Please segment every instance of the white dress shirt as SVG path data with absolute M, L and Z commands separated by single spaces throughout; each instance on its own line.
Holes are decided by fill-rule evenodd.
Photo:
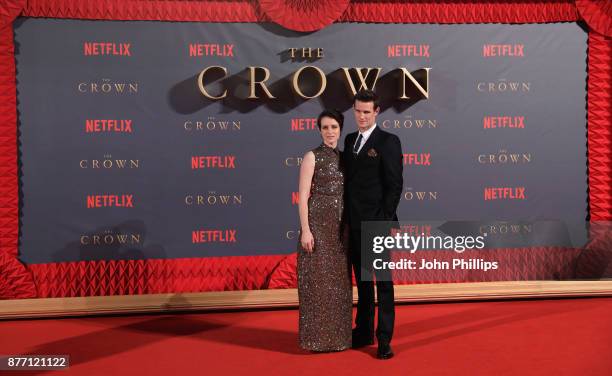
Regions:
M 376 127 L 377 125 L 376 122 L 373 126 L 366 131 L 364 132 L 359 132 L 360 135 L 361 133 L 362 138 L 361 143 L 359 146 L 357 153 L 359 153 L 364 144 L 365 144 L 373 131 Z M 354 151 L 354 147 L 357 145 L 354 145 L 353 148 Z M 358 140 L 359 136 L 359 134 L 357 138 Z M 355 144 L 357 142 L 356 140 Z

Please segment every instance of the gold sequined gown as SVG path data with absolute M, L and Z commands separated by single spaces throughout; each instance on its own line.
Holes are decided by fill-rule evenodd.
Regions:
M 338 151 L 322 144 L 313 151 L 315 158 L 315 168 L 311 188 L 311 196 L 308 202 L 308 217 L 310 229 L 313 235 L 315 244 L 313 253 L 306 253 L 298 241 L 298 262 L 297 266 L 299 303 L 299 344 L 301 348 L 313 351 L 340 351 L 351 347 L 352 303 L 352 289 L 348 248 L 343 238 L 341 222 L 343 206 L 344 179 Z

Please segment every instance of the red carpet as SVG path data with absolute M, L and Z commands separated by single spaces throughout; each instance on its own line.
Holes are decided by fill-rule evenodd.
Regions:
M 4 372 L 3 374 L 148 375 L 224 375 L 245 374 L 368 375 L 555 375 L 612 376 L 612 298 L 575 299 L 402 305 L 397 307 L 396 331 L 393 343 L 396 357 L 385 362 L 374 358 L 376 347 L 329 354 L 310 354 L 300 351 L 297 346 L 297 310 L 288 310 L 170 315 L 6 321 L 0 321 L 0 354 L 68 354 L 72 357 L 69 371 Z

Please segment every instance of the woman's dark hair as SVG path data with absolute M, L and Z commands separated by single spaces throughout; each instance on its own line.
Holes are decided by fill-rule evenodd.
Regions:
M 373 102 L 374 108 L 375 111 L 379 106 L 379 101 L 378 96 L 374 91 L 366 89 L 362 89 L 354 96 L 354 100 L 353 104 L 358 100 L 361 102 Z
M 342 113 L 337 110 L 333 109 L 326 109 L 321 112 L 317 119 L 317 125 L 320 131 L 321 129 L 321 121 L 323 117 L 328 117 L 333 119 L 337 121 L 339 125 L 340 129 L 341 132 L 342 130 L 344 117 Z

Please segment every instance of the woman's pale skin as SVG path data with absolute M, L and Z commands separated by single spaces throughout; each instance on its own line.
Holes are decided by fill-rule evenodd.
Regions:
M 298 205 L 301 228 L 301 243 L 302 247 L 306 252 L 310 253 L 314 251 L 314 238 L 310 229 L 308 219 L 308 201 L 310 194 L 315 165 L 315 157 L 313 152 L 309 151 L 304 155 L 300 170 L 299 183 L 299 200 Z M 334 119 L 330 117 L 322 117 L 320 132 L 324 145 L 335 149 L 340 137 L 340 127 L 338 122 Z

